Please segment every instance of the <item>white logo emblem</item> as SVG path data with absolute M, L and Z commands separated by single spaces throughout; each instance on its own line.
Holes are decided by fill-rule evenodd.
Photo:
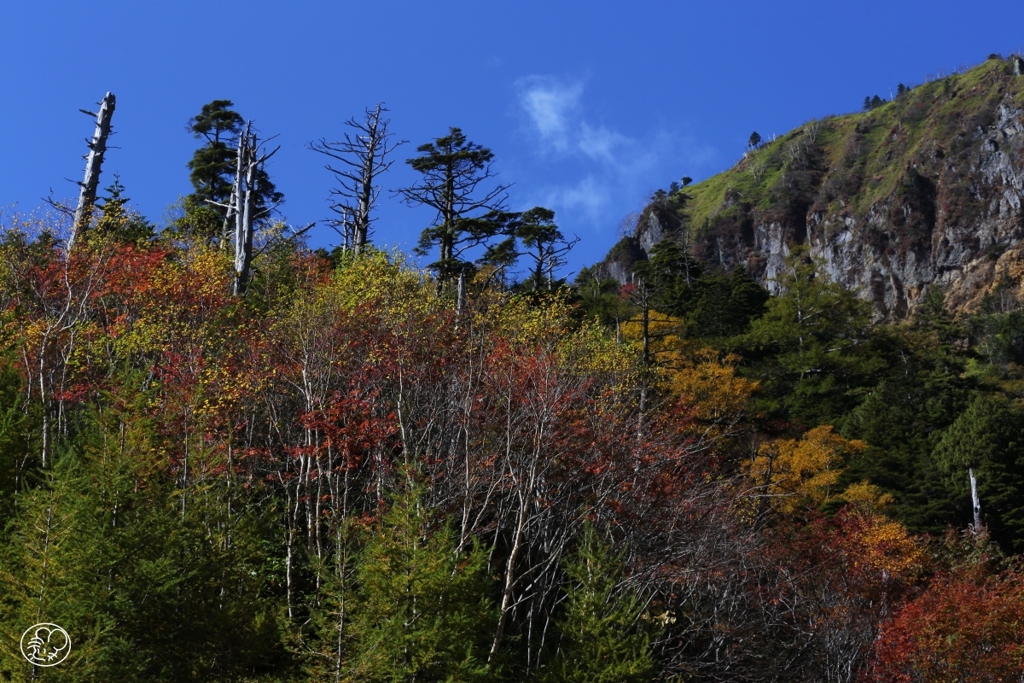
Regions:
M 32 626 L 24 632 L 21 638 L 21 651 L 25 659 L 35 665 L 45 667 L 57 665 L 64 661 L 70 653 L 71 641 L 66 631 L 58 625 L 51 623 L 42 623 Z

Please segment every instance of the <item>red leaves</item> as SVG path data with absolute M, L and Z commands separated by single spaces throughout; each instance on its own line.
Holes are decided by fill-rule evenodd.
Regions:
M 909 683 L 913 681 L 970 681 L 979 683 L 1017 681 L 1024 670 L 1024 578 L 1016 569 L 989 577 L 976 568 L 953 575 L 939 575 L 922 594 L 908 603 L 890 620 L 883 625 L 874 648 L 872 666 L 862 680 L 881 683 Z
M 398 432 L 390 413 L 380 417 L 376 407 L 378 401 L 375 392 L 364 395 L 359 389 L 353 389 L 345 396 L 336 391 L 325 408 L 304 413 L 298 419 L 305 429 L 317 432 L 318 440 L 304 451 L 314 453 L 324 450 L 335 450 L 343 459 L 343 468 L 356 468 L 372 449 L 385 450 Z

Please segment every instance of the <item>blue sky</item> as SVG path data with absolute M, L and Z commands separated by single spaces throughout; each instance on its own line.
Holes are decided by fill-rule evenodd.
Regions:
M 639 210 L 653 191 L 685 176 L 700 180 L 728 168 L 741 156 L 750 133 L 780 134 L 811 119 L 858 110 L 866 94 L 888 97 L 900 82 L 911 85 L 984 61 L 988 54 L 1024 51 L 1024 4 L 1018 0 L 958 2 L 944 0 L 719 2 L 570 0 L 317 2 L 80 1 L 1 2 L 3 39 L 0 74 L 4 102 L 0 108 L 0 206 L 5 214 L 33 212 L 52 188 L 55 198 L 75 198 L 83 167 L 84 142 L 94 124 L 77 110 L 92 108 L 108 89 L 117 95 L 114 148 L 108 154 L 102 187 L 118 172 L 134 207 L 160 225 L 177 197 L 191 192 L 186 164 L 198 144 L 186 130 L 187 121 L 212 99 L 227 99 L 265 135 L 276 135 L 281 148 L 267 169 L 287 199 L 280 210 L 289 223 L 301 225 L 326 218 L 331 177 L 307 144 L 320 138 L 337 139 L 347 130 L 342 122 L 379 102 L 386 102 L 396 138 L 411 141 L 396 151 L 397 162 L 381 182 L 388 189 L 413 183 L 415 174 L 403 163 L 418 147 L 458 125 L 471 140 L 493 150 L 501 182 L 511 182 L 509 208 L 550 207 L 564 233 L 582 238 L 571 259 L 570 271 L 599 259 L 618 238 L 625 217 Z M 433 216 L 428 209 L 407 207 L 383 193 L 374 242 L 409 249 Z M 337 241 L 330 229 L 317 227 L 310 240 L 315 247 Z

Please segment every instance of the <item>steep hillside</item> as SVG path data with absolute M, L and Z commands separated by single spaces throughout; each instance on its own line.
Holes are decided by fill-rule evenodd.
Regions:
M 727 269 L 740 266 L 770 289 L 793 244 L 806 243 L 833 278 L 874 303 L 878 318 L 899 319 L 910 313 L 930 286 L 942 286 L 952 309 L 969 310 L 997 282 L 1010 280 L 1017 289 L 1024 271 L 1024 81 L 1022 60 L 1016 56 L 1009 60 L 991 59 L 971 70 L 904 91 L 892 101 L 870 111 L 812 121 L 750 152 L 733 169 L 654 201 L 644 212 L 631 244 L 646 250 L 668 233 L 685 236 L 700 259 Z M 622 276 L 623 267 L 611 256 L 606 273 Z

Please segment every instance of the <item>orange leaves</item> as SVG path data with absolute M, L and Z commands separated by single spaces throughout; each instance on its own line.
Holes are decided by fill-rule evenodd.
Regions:
M 757 388 L 757 382 L 737 376 L 736 371 L 737 358 L 733 356 L 720 357 L 718 352 L 708 347 L 694 347 L 679 358 L 675 369 L 667 371 L 668 387 L 672 394 L 678 397 L 680 404 L 691 407 L 702 428 L 705 438 L 716 438 L 730 435 L 733 430 L 744 418 L 749 400 Z
M 843 517 L 842 534 L 837 534 L 837 540 L 846 551 L 852 569 L 876 574 L 886 581 L 911 578 L 920 572 L 926 560 L 921 543 L 911 535 L 903 525 L 880 515 L 853 511 Z
M 759 447 L 757 455 L 749 465 L 749 474 L 756 483 L 766 487 L 776 507 L 785 514 L 793 514 L 806 504 L 820 504 L 830 497 L 842 471 L 840 466 L 845 458 L 865 448 L 865 443 L 855 440 L 849 441 L 834 433 L 832 426 L 824 425 L 810 430 L 799 439 L 792 439 L 766 442 Z

